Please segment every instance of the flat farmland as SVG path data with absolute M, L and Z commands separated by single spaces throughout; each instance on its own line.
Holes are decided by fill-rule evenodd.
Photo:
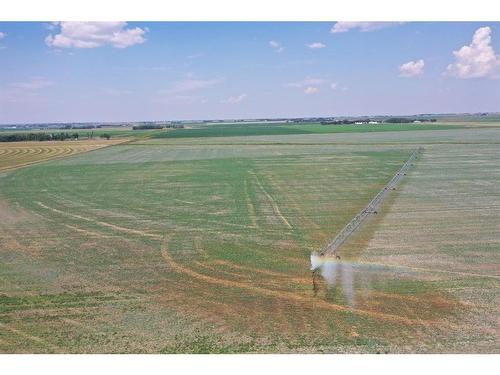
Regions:
M 290 124 L 271 124 L 259 123 L 257 124 L 247 124 L 243 125 L 237 124 L 222 124 L 199 126 L 194 125 L 184 129 L 179 129 L 172 132 L 155 132 L 152 138 L 173 138 L 228 137 L 266 135 L 264 136 L 280 135 L 303 134 L 324 134 L 347 133 L 360 133 L 383 132 L 406 131 L 434 130 L 453 129 L 461 128 L 465 125 L 427 123 L 411 124 L 390 123 L 378 124 L 356 124 L 334 125 L 322 125 L 318 123 Z
M 371 133 L 268 135 L 262 136 L 140 140 L 0 174 L 0 352 L 118 352 L 179 353 L 274 352 L 493 352 L 498 350 L 498 237 L 500 197 L 497 190 L 500 166 L 499 129 L 450 129 Z M 342 261 L 324 260 L 320 276 L 311 273 L 311 253 L 325 245 L 386 184 L 419 144 L 426 149 L 397 190 L 391 193 L 380 211 L 341 249 Z
M 111 140 L 84 140 L 82 141 L 55 141 L 39 142 L 35 141 L 31 142 L 0 142 L 0 172 L 4 170 L 16 168 L 47 160 L 58 158 L 65 157 L 79 153 L 94 150 L 114 144 L 121 141 Z

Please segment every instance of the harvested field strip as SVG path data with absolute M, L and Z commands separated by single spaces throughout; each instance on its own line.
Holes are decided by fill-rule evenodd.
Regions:
M 0 143 L 0 171 L 26 166 L 35 163 L 52 159 L 61 158 L 76 154 L 94 150 L 123 142 L 123 141 L 65 141 L 61 142 L 57 141 L 45 142 L 24 142 Z

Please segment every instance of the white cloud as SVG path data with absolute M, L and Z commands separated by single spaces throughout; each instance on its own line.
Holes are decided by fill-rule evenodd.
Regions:
M 248 95 L 244 93 L 234 97 L 229 97 L 221 101 L 221 103 L 230 104 L 236 104 L 242 102 L 247 96 Z
M 319 89 L 315 87 L 307 87 L 304 91 L 304 93 L 308 95 L 315 94 L 320 91 L 319 90 Z
M 420 59 L 416 61 L 410 61 L 399 66 L 399 70 L 401 78 L 402 77 L 412 77 L 417 76 L 423 74 L 425 63 L 423 59 Z
M 223 80 L 215 78 L 203 80 L 203 79 L 188 78 L 181 81 L 176 82 L 170 89 L 166 90 L 162 90 L 163 93 L 174 94 L 190 92 L 195 91 L 209 87 L 210 87 L 219 83 Z
M 338 88 L 338 83 L 334 82 L 333 81 L 330 85 L 330 88 L 333 90 L 337 90 Z
M 127 22 L 61 22 L 56 25 L 60 27 L 60 33 L 56 34 L 51 34 L 46 37 L 45 41 L 48 46 L 60 48 L 94 48 L 106 45 L 110 45 L 116 48 L 124 48 L 145 42 L 144 36 L 148 29 L 142 29 L 138 27 L 132 28 L 127 28 Z
M 316 78 L 307 78 L 301 81 L 288 83 L 286 86 L 289 87 L 293 87 L 300 88 L 313 85 L 320 85 L 326 82 L 324 79 Z
M 284 49 L 285 48 L 281 45 L 282 44 L 276 41 L 272 40 L 270 41 L 269 42 L 269 46 L 277 52 L 279 53 L 283 51 Z
M 154 102 L 167 103 L 182 103 L 186 104 L 205 103 L 206 99 L 198 95 L 196 92 L 218 84 L 223 80 L 218 78 L 208 79 L 196 79 L 192 73 L 188 73 L 187 78 L 176 82 L 168 89 L 158 90 L 157 95 L 153 100 Z
M 332 28 L 330 33 L 342 33 L 347 32 L 353 29 L 357 29 L 362 32 L 369 32 L 401 24 L 403 22 L 336 22 Z
M 481 27 L 475 31 L 471 44 L 463 47 L 453 53 L 456 59 L 455 63 L 448 65 L 446 72 L 449 75 L 464 79 L 485 77 L 496 78 L 500 78 L 500 56 L 496 54 L 491 44 L 491 31 L 490 27 Z
M 4 32 L 0 32 L 0 39 L 2 39 L 6 37 L 8 35 Z
M 54 83 L 42 77 L 34 77 L 30 79 L 31 80 L 20 82 L 14 82 L 9 84 L 10 87 L 14 89 L 27 90 L 37 90 L 54 85 Z
M 307 45 L 307 47 L 311 49 L 321 49 L 326 47 L 326 45 L 320 42 L 314 42 Z

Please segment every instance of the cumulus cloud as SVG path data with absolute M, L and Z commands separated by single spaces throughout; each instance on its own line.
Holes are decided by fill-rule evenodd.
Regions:
M 242 102 L 247 96 L 247 94 L 243 93 L 237 96 L 227 98 L 222 100 L 221 103 L 228 104 L 236 104 Z
M 0 39 L 2 39 L 6 37 L 8 35 L 4 32 L 0 32 Z
M 137 27 L 133 28 L 127 28 L 127 22 L 59 22 L 54 25 L 60 27 L 60 32 L 56 34 L 50 34 L 45 38 L 45 42 L 49 47 L 64 48 L 93 48 L 110 45 L 116 48 L 124 48 L 145 42 L 145 33 L 149 30 Z
M 423 59 L 420 59 L 416 61 L 410 61 L 399 66 L 399 70 L 401 78 L 402 77 L 412 77 L 417 76 L 423 74 L 425 63 Z
M 314 42 L 307 45 L 307 47 L 311 49 L 321 49 L 326 47 L 326 45 L 320 42 Z
M 481 27 L 474 32 L 471 44 L 464 46 L 458 50 L 453 52 L 455 58 L 455 62 L 447 67 L 446 73 L 451 76 L 455 76 L 462 79 L 488 77 L 493 78 L 500 78 L 500 55 L 496 54 L 491 44 L 491 31 L 490 27 Z
M 362 32 L 369 32 L 397 25 L 403 22 L 336 22 L 332 28 L 330 33 L 342 33 L 357 29 Z
M 326 82 L 324 79 L 318 78 L 307 78 L 301 81 L 288 83 L 286 86 L 300 88 L 313 85 L 320 85 Z
M 307 87 L 304 91 L 304 93 L 308 95 L 315 94 L 320 91 L 319 90 L 319 89 L 315 87 Z
M 277 52 L 279 53 L 283 51 L 284 49 L 285 48 L 281 45 L 282 44 L 276 41 L 272 40 L 270 41 L 269 42 L 269 46 Z

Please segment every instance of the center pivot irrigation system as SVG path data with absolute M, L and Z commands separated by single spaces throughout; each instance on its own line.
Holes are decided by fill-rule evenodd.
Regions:
M 320 255 L 324 256 L 327 255 L 333 255 L 338 258 L 340 258 L 337 253 L 338 249 L 361 225 L 364 220 L 371 214 L 377 214 L 379 206 L 391 190 L 395 190 L 397 184 L 406 174 L 409 168 L 413 165 L 412 163 L 424 149 L 420 147 L 414 150 L 406 162 L 383 189 L 369 202 L 367 206 L 350 221 L 337 235 L 330 243 L 320 251 Z

